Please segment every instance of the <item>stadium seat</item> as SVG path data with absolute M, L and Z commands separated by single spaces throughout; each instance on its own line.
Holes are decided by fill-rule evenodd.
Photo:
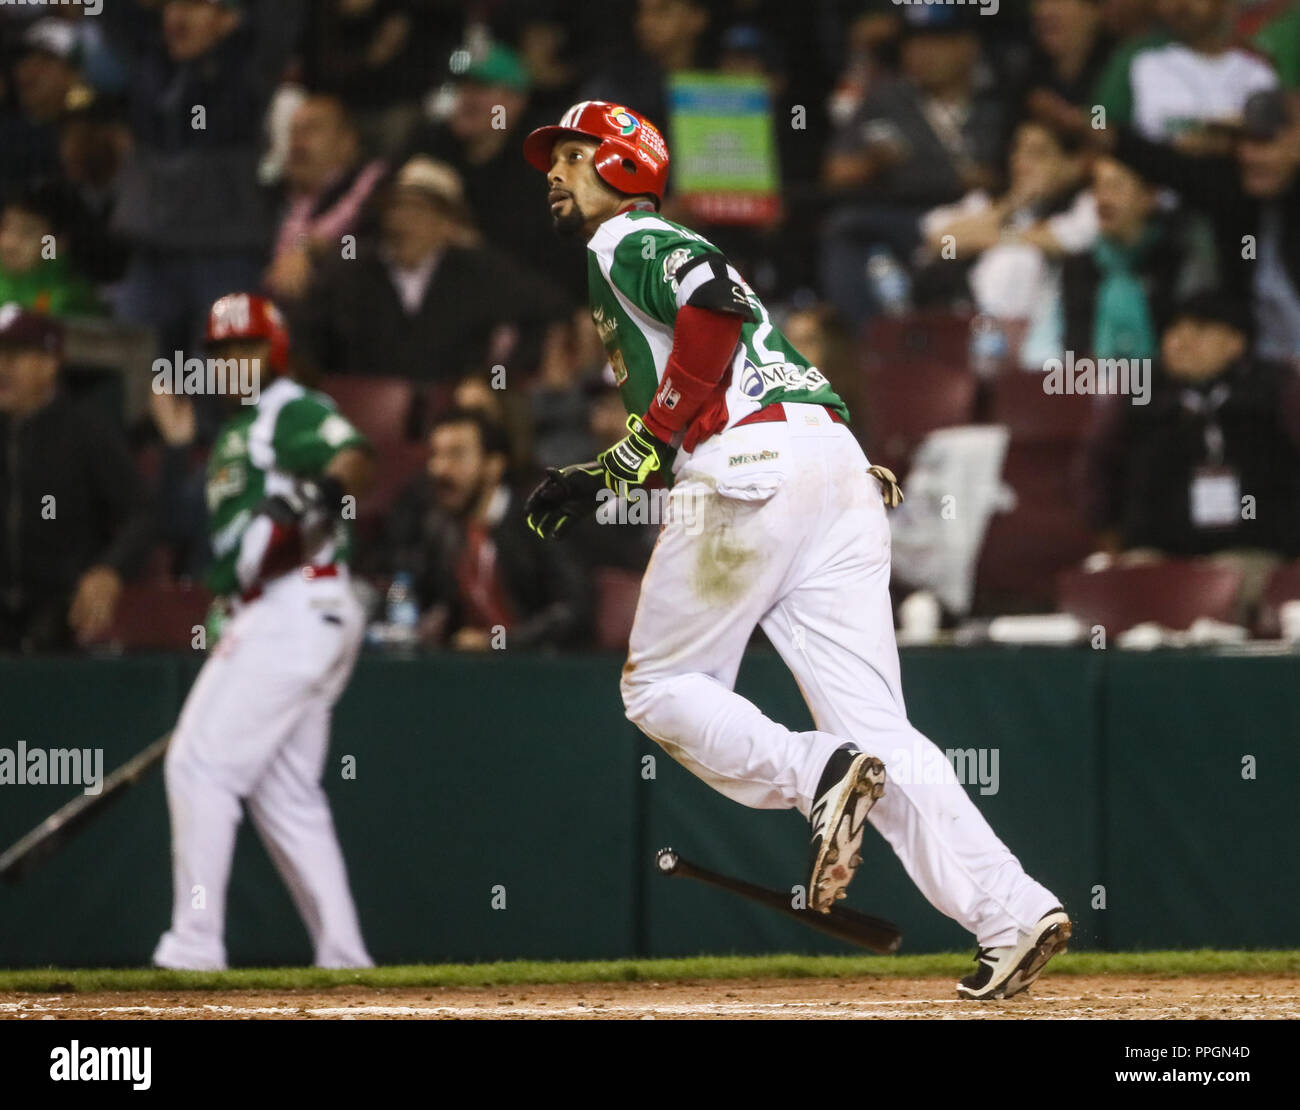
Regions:
M 1013 370 L 999 375 L 993 383 L 991 421 L 1007 426 L 1013 443 L 1081 442 L 1093 418 L 1095 406 L 1093 397 L 1084 395 L 1050 395 L 1043 391 L 1043 374 Z
M 1185 630 L 1198 618 L 1206 617 L 1225 622 L 1234 621 L 1236 597 L 1241 583 L 1241 573 L 1232 566 L 1200 560 L 1168 560 L 1157 563 L 1113 567 L 1093 573 L 1074 568 L 1060 574 L 1058 590 L 1059 607 L 1087 625 L 1102 625 L 1112 637 L 1140 623 L 1152 621 L 1169 628 Z
M 1041 611 L 1053 606 L 1057 574 L 1081 561 L 1093 548 L 1093 539 L 1083 519 L 1072 474 L 1077 451 L 1074 443 L 1050 442 L 1018 442 L 1012 439 L 1003 468 L 1003 481 L 1015 494 L 1014 508 L 993 515 L 982 547 L 976 573 L 976 610 L 986 613 Z
M 1281 634 L 1279 612 L 1283 602 L 1300 599 L 1300 560 L 1279 566 L 1269 578 L 1262 596 L 1256 631 L 1261 637 L 1276 638 Z
M 603 650 L 626 652 L 639 597 L 641 576 L 635 572 L 611 567 L 597 567 L 593 574 L 596 590 L 595 636 L 597 647 Z
M 375 467 L 372 484 L 359 502 L 359 516 L 364 530 L 371 526 L 387 513 L 407 485 L 424 467 L 429 451 L 423 442 L 393 442 L 376 444 Z
M 381 521 L 406 485 L 422 466 L 427 455 L 427 447 L 419 432 L 424 402 L 419 389 L 405 379 L 340 375 L 322 378 L 319 388 L 334 399 L 339 409 L 370 441 L 375 450 L 375 471 L 372 485 L 360 502 L 358 523 L 364 537 L 377 535 Z
M 919 311 L 898 316 L 878 315 L 867 325 L 863 339 L 868 368 L 918 362 L 939 362 L 954 370 L 967 368 L 971 317 L 965 314 L 930 311 Z
M 872 462 L 886 465 L 904 475 L 912 453 L 927 433 L 937 428 L 968 424 L 974 420 L 977 385 L 975 378 L 962 367 L 933 360 L 916 362 L 868 362 L 865 371 L 865 445 Z
M 322 379 L 318 388 L 333 398 L 342 413 L 376 446 L 413 439 L 412 419 L 416 390 L 406 379 L 344 375 L 331 375 Z
M 112 627 L 100 642 L 118 651 L 149 651 L 194 650 L 194 627 L 204 625 L 211 598 L 207 590 L 197 585 L 152 580 L 128 584 L 123 589 Z

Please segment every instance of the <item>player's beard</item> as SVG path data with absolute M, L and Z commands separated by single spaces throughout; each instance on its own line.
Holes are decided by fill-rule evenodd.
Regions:
M 576 199 L 570 195 L 570 204 L 567 214 L 553 217 L 553 225 L 557 234 L 563 238 L 572 238 L 582 233 L 586 223 L 586 218 Z

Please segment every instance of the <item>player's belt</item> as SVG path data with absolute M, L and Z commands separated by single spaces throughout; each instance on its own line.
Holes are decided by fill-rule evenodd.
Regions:
M 765 422 L 784 422 L 788 419 L 782 403 L 776 402 L 764 407 L 736 422 L 732 427 Z M 844 424 L 843 418 L 833 409 L 828 406 L 821 406 L 826 410 L 833 422 Z
M 301 568 L 302 577 L 307 580 L 311 580 L 323 578 L 333 578 L 339 576 L 339 564 L 329 564 L 322 566 L 306 565 Z M 261 597 L 263 593 L 263 588 L 260 584 L 240 595 L 241 602 L 247 604 Z

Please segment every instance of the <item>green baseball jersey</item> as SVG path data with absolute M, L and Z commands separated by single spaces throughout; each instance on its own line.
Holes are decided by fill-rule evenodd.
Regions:
M 725 391 L 725 417 L 718 430 L 724 430 L 760 409 L 779 401 L 827 405 L 847 421 L 848 410 L 823 373 L 801 354 L 771 320 L 765 306 L 718 249 L 704 237 L 653 212 L 632 209 L 603 223 L 588 243 L 590 308 L 629 413 L 644 414 L 658 390 L 673 344 L 673 328 L 678 310 L 688 304 L 741 316 L 743 322 Z
M 238 592 L 236 562 L 242 537 L 263 498 L 290 491 L 297 479 L 319 475 L 335 455 L 346 448 L 368 445 L 364 437 L 339 413 L 330 397 L 280 377 L 262 392 L 257 406 L 249 406 L 221 427 L 208 462 L 206 494 L 213 561 L 208 573 L 207 584 L 215 596 Z M 340 519 L 309 555 L 314 564 L 347 561 L 351 539 L 346 523 Z

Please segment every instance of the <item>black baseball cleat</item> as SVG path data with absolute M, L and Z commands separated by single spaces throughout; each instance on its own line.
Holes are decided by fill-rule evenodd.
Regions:
M 810 814 L 811 834 L 811 875 L 808 888 L 810 908 L 822 913 L 829 912 L 835 901 L 843 898 L 861 859 L 860 849 L 868 814 L 875 802 L 884 793 L 885 769 L 881 760 L 850 747 L 838 749 L 829 759 L 819 782 L 816 799 Z
M 958 997 L 973 1000 L 991 1000 L 1008 998 L 1025 990 L 1035 981 L 1052 957 L 1067 950 L 1067 945 L 1073 925 L 1061 906 L 1047 912 L 1015 945 L 993 948 L 980 948 L 977 954 L 978 969 L 959 981 L 957 988 Z

